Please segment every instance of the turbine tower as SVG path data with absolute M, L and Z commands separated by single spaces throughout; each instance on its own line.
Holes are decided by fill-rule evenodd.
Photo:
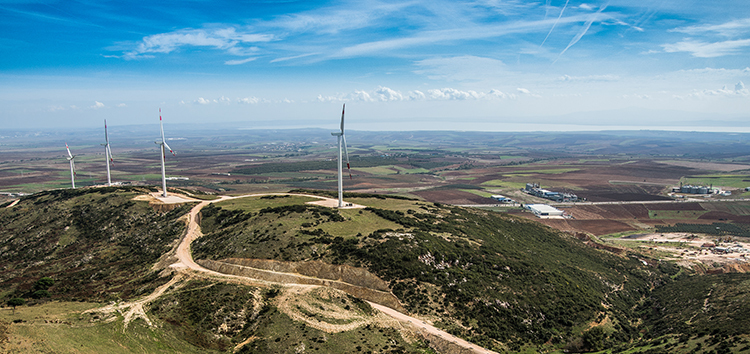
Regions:
M 72 188 L 75 189 L 75 168 L 74 159 L 76 156 L 71 154 L 70 150 L 67 143 L 65 144 L 68 155 L 67 159 L 68 159 L 70 166 L 71 178 Z
M 344 123 L 345 103 L 342 109 L 342 114 L 340 128 L 340 132 L 332 132 L 330 135 L 337 136 L 338 144 L 338 206 L 339 208 L 343 207 L 343 182 L 342 149 L 343 145 L 343 154 L 345 154 L 347 163 L 347 168 L 349 172 L 350 179 L 351 179 L 351 175 L 349 162 L 344 130 Z
M 162 179 L 163 197 L 167 198 L 167 192 L 166 181 L 165 168 L 166 150 L 164 149 L 168 149 L 174 155 L 172 156 L 176 156 L 173 150 L 167 144 L 164 136 L 163 125 L 161 114 L 161 110 L 159 109 L 160 122 L 161 136 L 161 141 L 156 141 L 155 144 L 160 145 L 160 152 Z
M 110 146 L 108 139 L 107 124 L 105 118 L 104 122 L 105 132 L 105 139 L 106 143 L 101 145 L 105 147 L 106 164 L 107 172 L 107 185 L 110 186 L 112 185 L 110 171 L 110 164 L 114 165 L 111 151 Z

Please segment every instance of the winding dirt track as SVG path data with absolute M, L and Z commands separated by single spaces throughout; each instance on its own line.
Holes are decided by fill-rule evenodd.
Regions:
M 339 200 L 330 198 L 300 194 L 278 193 L 272 193 L 270 194 L 252 194 L 235 197 L 225 196 L 215 200 L 201 202 L 192 209 L 188 215 L 188 229 L 176 251 L 176 256 L 179 261 L 169 266 L 176 269 L 189 269 L 197 272 L 206 273 L 216 277 L 233 278 L 245 278 L 237 276 L 225 274 L 213 271 L 202 267 L 194 262 L 190 249 L 191 243 L 198 238 L 202 236 L 200 226 L 196 220 L 198 215 L 202 208 L 211 203 L 227 200 L 247 197 L 273 195 L 291 195 L 313 197 L 321 198 L 322 204 L 336 206 Z M 370 302 L 367 302 L 374 308 L 404 324 L 409 325 L 418 331 L 442 338 L 464 349 L 477 353 L 497 353 L 481 347 L 454 336 L 420 320 L 385 306 Z M 355 208 L 363 206 L 351 206 Z

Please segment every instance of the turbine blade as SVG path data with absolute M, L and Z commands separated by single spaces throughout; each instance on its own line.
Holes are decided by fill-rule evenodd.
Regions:
M 341 133 L 343 134 L 344 130 L 344 120 L 345 108 L 345 104 L 343 104 L 342 110 L 342 114 L 340 128 Z
M 352 178 L 349 160 L 347 147 L 346 146 L 346 142 L 345 135 L 342 134 L 343 146 L 343 148 L 346 158 L 347 169 L 350 177 L 351 180 Z
M 163 125 L 161 113 L 161 109 L 159 108 L 160 127 L 162 142 L 166 141 L 165 140 L 163 128 Z
M 67 152 L 69 156 L 69 158 L 71 158 L 72 160 L 73 157 L 71 153 L 67 143 L 65 143 Z
M 74 160 L 71 159 L 71 164 L 73 171 L 74 175 L 78 174 L 76 172 L 76 170 Z
M 172 156 L 176 156 L 175 152 L 172 150 L 166 142 L 164 142 L 164 146 L 174 155 Z
M 109 144 L 108 137 L 107 126 L 106 119 L 104 120 L 105 132 L 105 141 L 108 146 Z
M 114 166 L 113 162 L 113 158 L 109 144 L 108 143 L 107 147 L 106 147 L 109 158 L 109 161 L 112 166 Z

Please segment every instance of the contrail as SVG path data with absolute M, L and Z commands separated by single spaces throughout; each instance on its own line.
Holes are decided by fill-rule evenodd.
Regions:
M 556 25 L 559 21 L 563 14 L 563 13 L 567 6 L 569 2 L 569 0 L 566 0 L 566 2 L 561 11 L 558 17 L 555 22 L 554 22 L 552 27 L 543 41 L 542 44 L 540 44 L 539 48 L 541 48 L 551 34 L 554 29 Z M 549 3 L 548 1 L 548 5 L 549 7 Z
M 585 28 L 574 37 L 568 45 L 558 56 L 552 64 L 554 65 L 559 58 L 571 47 L 575 44 L 584 36 L 591 26 L 593 22 L 597 19 L 599 14 L 604 10 L 605 10 L 608 4 L 600 8 L 596 13 L 592 15 L 590 19 L 585 22 Z

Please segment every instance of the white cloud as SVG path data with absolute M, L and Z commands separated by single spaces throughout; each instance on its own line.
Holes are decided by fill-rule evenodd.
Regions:
M 456 100 L 477 99 L 481 98 L 482 95 L 473 90 L 463 91 L 451 88 L 445 88 L 441 89 L 434 89 L 428 90 L 429 98 L 436 100 Z
M 253 96 L 253 97 L 238 98 L 237 101 L 238 103 L 249 104 L 256 104 L 262 101 L 261 99 Z
M 215 49 L 222 50 L 231 55 L 245 55 L 257 51 L 257 48 L 253 46 L 245 46 L 249 43 L 268 42 L 274 40 L 274 36 L 269 34 L 246 33 L 233 27 L 228 28 L 206 29 L 185 29 L 172 32 L 152 35 L 144 37 L 134 50 L 124 53 L 124 59 L 136 59 L 153 56 L 149 53 L 170 53 L 184 47 L 211 47 Z
M 125 103 L 120 103 L 116 105 L 116 107 L 121 108 L 123 108 L 127 106 Z
M 257 59 L 257 57 L 250 57 L 252 58 L 248 58 L 239 60 L 231 60 L 225 61 L 225 64 L 228 65 L 239 65 L 247 63 L 253 61 Z
M 400 101 L 404 100 L 404 96 L 399 92 L 393 90 L 389 88 L 380 86 L 379 88 L 375 90 L 375 96 L 377 100 L 382 101 Z
M 422 100 L 426 98 L 425 94 L 423 92 L 416 90 L 409 92 L 409 98 L 412 100 Z
M 686 39 L 681 42 L 670 44 L 663 44 L 662 47 L 666 53 L 683 52 L 689 52 L 695 57 L 707 58 L 718 57 L 728 55 L 737 54 L 743 47 L 750 47 L 750 39 L 734 40 L 730 40 L 719 42 L 713 42 L 713 43 L 690 39 Z
M 594 9 L 595 8 L 590 5 L 585 3 L 583 3 L 577 7 L 579 7 L 581 9 L 590 11 Z
M 747 89 L 742 81 L 739 81 L 735 86 L 733 90 L 725 86 L 718 90 L 696 90 L 691 93 L 689 97 L 699 98 L 718 97 L 750 97 L 750 90 Z
M 332 96 L 328 96 L 318 95 L 317 100 L 320 102 L 346 102 L 350 101 L 369 102 L 413 101 L 422 100 L 442 101 L 449 100 L 489 100 L 504 99 L 508 98 L 513 99 L 517 97 L 512 94 L 506 94 L 499 90 L 493 89 L 487 93 L 470 90 L 461 90 L 453 88 L 429 89 L 427 93 L 417 90 L 409 91 L 406 95 L 400 92 L 386 87 L 380 86 L 372 91 L 356 90 L 349 94 L 340 94 Z
M 106 106 L 102 103 L 97 101 L 94 102 L 96 103 L 88 108 L 95 109 L 103 108 Z
M 208 100 L 202 97 L 199 97 L 198 99 L 194 101 L 195 103 L 199 104 L 206 105 L 211 103 L 211 100 Z
M 517 88 L 516 90 L 521 93 L 525 94 L 529 94 L 531 93 L 528 89 L 522 88 Z
M 712 33 L 726 37 L 734 37 L 745 33 L 750 32 L 750 18 L 743 19 L 730 21 L 722 24 L 713 25 L 690 26 L 677 28 L 669 30 L 671 32 L 676 32 L 683 33 L 694 36 L 708 33 Z

